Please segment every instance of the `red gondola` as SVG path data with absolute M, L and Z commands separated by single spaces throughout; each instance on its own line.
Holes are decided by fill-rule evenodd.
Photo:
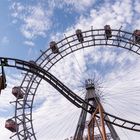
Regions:
M 50 47 L 53 53 L 59 53 L 59 50 L 57 45 L 55 41 L 51 41 L 50 43 Z
M 6 63 L 5 60 L 3 61 L 1 61 L 1 66 L 2 72 L 0 76 L 0 92 L 1 94 L 1 90 L 5 89 L 7 86 L 6 82 L 6 78 L 3 65 Z
M 5 76 L 4 78 L 2 74 L 0 77 L 0 90 L 7 88 L 5 87 L 7 86 Z
M 84 40 L 82 33 L 83 32 L 79 29 L 76 30 L 76 36 L 77 34 L 78 41 L 82 43 Z
M 13 87 L 12 89 L 12 93 L 16 98 L 21 99 L 23 98 L 23 92 L 22 92 L 20 87 Z
M 6 128 L 12 132 L 17 132 L 18 130 L 18 126 L 15 121 L 11 120 L 13 119 L 10 119 L 6 120 L 5 124 L 5 128 Z
M 108 39 L 112 37 L 112 31 L 110 25 L 105 25 L 104 27 L 106 39 Z
M 133 32 L 134 38 L 135 43 L 136 43 L 140 44 L 140 30 L 136 30 Z

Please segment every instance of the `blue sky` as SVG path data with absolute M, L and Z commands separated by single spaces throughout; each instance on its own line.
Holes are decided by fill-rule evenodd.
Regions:
M 49 42 L 53 40 L 58 41 L 64 38 L 64 33 L 67 36 L 74 34 L 76 29 L 89 30 L 92 25 L 94 29 L 100 29 L 104 27 L 104 25 L 109 24 L 111 28 L 118 29 L 122 26 L 122 29 L 132 33 L 134 29 L 140 29 L 140 0 L 21 0 L 0 0 L 0 56 L 17 58 L 26 60 L 28 61 L 32 59 L 35 60 L 41 54 L 39 50 L 45 50 L 49 47 Z M 140 105 L 140 97 L 138 93 L 140 90 L 139 86 L 140 80 L 139 68 L 140 68 L 139 58 L 129 52 L 116 48 L 116 49 L 108 47 L 104 48 L 99 46 L 98 48 L 83 50 L 67 57 L 50 70 L 52 73 L 70 87 L 76 92 L 80 92 L 81 96 L 84 94 L 75 87 L 83 86 L 84 80 L 89 76 L 95 77 L 101 80 L 102 86 L 107 90 L 103 92 L 106 98 L 103 103 L 106 110 L 120 116 L 124 116 L 129 119 L 140 121 L 140 111 L 135 112 L 136 106 Z M 67 123 L 64 130 L 62 130 L 57 139 L 56 139 L 55 135 L 63 128 L 59 127 L 50 138 L 52 131 L 49 135 L 49 130 L 54 128 L 54 122 L 56 122 L 58 126 L 67 122 L 73 120 L 73 124 L 76 124 L 78 117 L 79 110 L 78 110 L 68 102 L 58 93 L 54 89 L 44 82 L 42 82 L 37 93 L 35 104 L 34 115 L 35 121 L 34 125 L 37 132 L 37 137 L 43 140 L 50 139 L 48 140 L 62 140 L 62 135 L 66 129 L 67 131 L 65 137 L 69 137 L 73 135 L 74 127 L 76 125 L 71 126 L 72 123 Z M 20 84 L 22 79 L 20 75 L 16 76 L 19 71 L 7 70 L 8 87 L 2 94 L 0 98 L 0 122 L 3 124 L 0 127 L 0 139 L 8 140 L 11 133 L 4 129 L 4 123 L 6 118 L 13 115 L 14 111 L 14 107 L 8 103 L 15 98 L 11 94 L 11 88 L 16 84 Z M 140 140 L 140 134 L 127 131 L 116 128 L 123 140 Z M 44 124 L 44 120 L 45 116 L 49 121 Z M 46 128 L 46 125 L 52 126 L 49 129 Z M 71 113 L 66 110 L 70 107 Z M 73 131 L 66 128 L 72 127 Z M 45 113 L 48 108 L 49 114 Z M 138 99 L 134 98 L 136 93 Z M 50 111 L 52 107 L 55 111 Z M 9 114 L 8 113 L 9 108 L 11 110 Z M 132 112 L 128 109 L 132 108 Z M 43 129 L 47 131 L 39 131 Z M 42 118 L 41 123 L 39 118 Z M 117 108 L 116 105 L 120 104 Z

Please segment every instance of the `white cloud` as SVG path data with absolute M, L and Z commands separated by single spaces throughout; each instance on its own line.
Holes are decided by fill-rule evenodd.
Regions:
M 14 10 L 11 15 L 16 18 L 18 18 L 20 12 L 21 14 L 25 9 L 26 8 L 22 5 L 20 4 L 22 3 L 17 2 L 13 2 L 13 3 L 10 8 L 11 9 L 13 10 L 14 8 Z
M 140 7 L 139 0 L 135 0 L 135 4 L 134 2 L 135 6 L 135 8 L 136 12 L 140 13 Z
M 74 33 L 77 28 L 81 28 L 83 30 L 89 29 L 92 25 L 93 27 L 93 29 L 102 28 L 107 24 L 112 26 L 111 27 L 115 29 L 119 29 L 122 25 L 123 27 L 123 29 L 130 31 L 130 27 L 128 30 L 128 28 L 131 24 L 131 28 L 134 29 L 134 27 L 137 28 L 139 28 L 139 24 L 140 17 L 138 16 L 136 17 L 134 16 L 138 14 L 136 12 L 134 13 L 134 7 L 131 0 L 126 0 L 124 1 L 117 1 L 113 3 L 109 1 L 109 3 L 106 3 L 96 9 L 96 7 L 94 10 L 94 8 L 90 10 L 90 14 L 87 16 L 85 16 L 81 15 L 79 19 L 78 17 L 76 24 L 71 26 L 66 29 L 65 33 L 69 35 Z M 136 4 L 136 7 L 139 5 L 137 4 Z M 138 8 L 135 8 L 136 9 Z M 126 26 L 127 25 L 129 26 Z
M 64 7 L 64 11 L 69 12 L 75 12 L 82 13 L 88 10 L 88 8 L 91 8 L 95 2 L 95 0 L 68 0 L 70 1 L 66 0 L 52 0 L 51 2 L 50 0 L 48 4 L 51 6 L 49 7 L 63 9 Z
M 21 31 L 25 37 L 31 39 L 29 38 L 33 38 L 37 36 L 44 36 L 45 38 L 46 34 L 45 32 L 49 29 L 50 25 L 51 27 L 50 13 L 45 11 L 40 5 L 36 6 L 32 6 L 34 7 L 30 6 L 28 9 L 29 11 L 27 12 L 31 13 L 23 19 L 24 23 L 22 27 L 21 26 Z
M 7 36 L 4 36 L 1 40 L 1 44 L 5 45 L 9 43 L 9 40 Z
M 15 2 L 11 5 L 10 9 L 12 10 L 12 14 L 11 14 L 14 18 L 12 22 L 15 24 L 16 23 L 17 23 L 19 19 L 22 23 L 23 22 L 20 29 L 22 34 L 28 39 L 30 39 L 35 38 L 39 36 L 46 37 L 46 33 L 51 26 L 52 28 L 52 24 L 56 24 L 54 23 L 52 23 L 51 19 L 54 13 L 56 7 L 57 8 L 61 8 L 59 9 L 66 7 L 68 8 L 71 7 L 70 9 L 71 13 L 73 10 L 77 12 L 86 11 L 87 8 L 91 7 L 94 3 L 94 1 L 92 0 L 85 0 L 77 1 L 73 0 L 67 1 L 68 0 L 63 1 L 61 0 L 57 1 L 53 0 L 55 1 L 51 1 L 46 4 L 43 2 L 36 5 L 32 5 L 25 6 L 23 5 L 19 2 Z M 46 6 L 43 6 L 44 5 Z
M 135 21 L 134 28 L 135 29 L 136 29 L 140 30 L 140 19 L 138 19 Z
M 30 41 L 26 41 L 23 43 L 29 46 L 35 46 L 34 42 Z
M 11 8 L 13 12 L 12 15 L 14 18 L 14 22 L 16 18 L 17 19 L 21 20 L 23 23 L 21 27 L 21 33 L 28 39 L 36 38 L 37 36 L 41 36 L 45 37 L 46 35 L 46 31 L 48 30 L 52 23 L 50 18 L 52 14 L 52 10 L 48 7 L 47 11 L 41 4 L 30 6 L 32 5 L 29 5 L 25 7 L 20 3 L 19 2 L 17 3 L 13 3 L 13 6 L 12 4 Z
M 95 2 L 95 0 L 72 0 L 66 1 L 68 0 L 63 0 L 63 2 L 67 5 L 68 5 L 72 6 L 74 11 L 76 11 L 80 12 L 85 11 L 92 6 Z
M 52 101 L 49 101 L 51 98 L 48 97 L 47 103 L 46 101 L 38 110 L 34 111 L 33 115 L 35 120 L 34 119 L 34 123 L 35 131 L 39 133 L 37 133 L 37 138 L 41 140 L 49 139 L 51 140 L 55 140 L 57 136 L 57 139 L 63 139 L 70 135 L 73 135 L 74 128 L 76 124 L 75 121 L 77 121 L 79 113 L 77 109 L 73 106 L 65 99 L 60 97 L 60 98 L 54 101 L 54 99 Z M 52 93 L 49 94 L 53 94 L 54 97 L 53 98 L 54 98 L 59 95 L 56 93 L 54 94 Z M 68 130 L 64 133 L 64 129 L 66 130 L 66 129 Z M 72 129 L 68 129 L 66 128 L 70 127 Z M 69 107 L 69 112 L 67 112 L 67 111 Z M 45 131 L 40 131 L 40 130 L 44 130 Z M 71 113 L 71 117 L 70 115 Z M 54 130 L 55 128 L 55 132 Z M 43 119 L 40 119 L 41 118 Z M 72 125 L 74 126 L 71 126 Z
M 56 23 L 52 23 L 51 19 L 54 14 L 56 8 L 63 8 L 67 9 L 71 7 L 71 11 L 75 10 L 76 11 L 81 11 L 90 10 L 90 14 L 85 17 L 81 13 L 81 17 L 77 19 L 77 24 L 73 26 L 75 27 L 73 28 L 80 28 L 85 29 L 93 25 L 95 29 L 96 28 L 103 28 L 104 24 L 109 24 L 113 27 L 118 28 L 122 25 L 123 25 L 125 29 L 126 25 L 127 24 L 131 24 L 134 19 L 134 8 L 136 12 L 139 12 L 138 1 L 135 1 L 135 5 L 134 7 L 131 0 L 117 1 L 115 2 L 107 1 L 99 6 L 94 8 L 91 8 L 94 4 L 97 1 L 91 0 L 80 0 L 82 1 L 76 0 L 69 0 L 71 1 L 63 0 L 65 1 L 60 0 L 56 1 L 54 0 L 50 2 L 46 2 L 46 5 L 42 0 L 39 4 L 30 6 L 31 5 L 25 7 L 20 3 L 19 2 L 15 3 L 15 1 L 11 7 L 13 11 L 12 15 L 13 17 L 21 20 L 23 23 L 21 27 L 21 31 L 24 36 L 29 39 L 34 38 L 38 36 L 46 36 L 46 33 L 51 26 Z M 73 30 L 70 26 L 69 29 L 67 27 L 67 30 Z M 15 23 L 15 19 L 14 20 L 13 22 Z M 134 20 L 138 20 L 140 19 L 136 19 Z M 90 7 L 91 9 L 88 8 Z

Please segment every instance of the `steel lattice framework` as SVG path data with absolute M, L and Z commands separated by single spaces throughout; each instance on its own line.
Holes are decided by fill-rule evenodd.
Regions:
M 18 132 L 17 132 L 12 136 L 10 138 L 16 137 L 17 136 L 19 140 L 27 139 L 32 140 L 36 140 L 36 138 L 33 126 L 32 115 L 32 109 L 35 96 L 38 87 L 42 79 L 49 83 L 51 85 L 57 90 L 66 98 L 72 103 L 79 108 L 82 108 L 88 112 L 91 113 L 90 109 L 91 107 L 94 111 L 94 107 L 81 98 L 72 91 L 65 85 L 50 73 L 49 70 L 58 62 L 63 58 L 72 53 L 78 50 L 85 48 L 99 46 L 103 46 L 107 45 L 112 46 L 123 48 L 140 55 L 140 45 L 135 43 L 133 34 L 125 31 L 121 30 L 112 29 L 112 37 L 107 40 L 105 36 L 105 31 L 104 29 L 100 29 L 94 30 L 91 26 L 91 29 L 87 31 L 82 32 L 82 33 L 84 40 L 81 44 L 77 38 L 76 34 L 74 34 L 68 37 L 64 36 L 66 37 L 60 41 L 56 43 L 59 49 L 59 53 L 54 54 L 51 50 L 52 49 L 48 49 L 41 54 L 37 59 L 36 61 L 35 61 L 37 65 L 32 64 L 29 62 L 24 61 L 16 59 L 6 58 L 2 58 L 1 56 L 0 60 L 7 59 L 8 63 L 4 66 L 13 67 L 14 67 L 21 70 L 27 71 L 20 86 L 24 94 L 24 98 L 22 99 L 16 99 L 16 101 L 10 102 L 16 105 L 15 106 L 15 114 L 13 118 L 14 118 L 16 123 L 20 125 Z M 140 131 L 140 123 L 130 121 L 110 114 L 106 112 L 104 112 L 104 119 L 105 121 L 117 126 L 128 129 L 136 131 Z M 83 103 L 88 105 L 89 107 L 90 108 L 86 109 L 82 106 L 84 104 Z M 107 117 L 111 118 L 110 120 L 106 119 Z

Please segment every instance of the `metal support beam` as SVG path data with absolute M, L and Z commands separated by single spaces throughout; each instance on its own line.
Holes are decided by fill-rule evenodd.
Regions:
M 87 115 L 87 111 L 86 111 L 82 109 L 79 119 L 75 133 L 74 138 L 74 140 L 83 140 L 83 135 L 85 127 L 86 119 Z M 87 91 L 85 97 L 85 101 L 87 102 L 92 101 L 92 102 L 94 106 L 96 105 L 95 101 L 96 103 L 95 99 L 96 97 L 95 93 L 95 89 L 94 84 L 92 80 L 89 79 L 85 81 L 85 87 Z M 88 109 L 88 105 L 83 103 L 83 108 L 84 106 L 87 110 Z
M 82 109 L 79 119 L 75 133 L 74 138 L 74 140 L 82 140 L 83 139 L 83 135 L 85 127 L 87 112 L 86 111 Z M 87 104 L 83 104 L 83 107 L 88 108 L 88 105 Z M 87 100 L 86 99 L 86 101 L 87 101 Z
M 91 119 L 88 125 L 88 140 L 95 140 L 94 135 L 94 131 L 95 121 L 96 123 L 96 124 L 98 127 L 102 140 L 107 140 L 107 138 L 106 133 L 104 120 L 103 109 L 101 105 L 102 104 L 98 104 L 98 105 L 94 113 L 93 114 Z M 101 126 L 99 126 L 97 122 L 96 117 L 97 113 L 98 115 L 99 113 L 100 117 Z
M 107 122 L 106 123 L 106 124 L 110 131 L 111 135 L 113 139 L 114 140 L 120 140 L 120 139 L 113 126 L 113 125 Z M 109 118 L 110 117 L 106 116 L 106 120 L 109 120 Z

